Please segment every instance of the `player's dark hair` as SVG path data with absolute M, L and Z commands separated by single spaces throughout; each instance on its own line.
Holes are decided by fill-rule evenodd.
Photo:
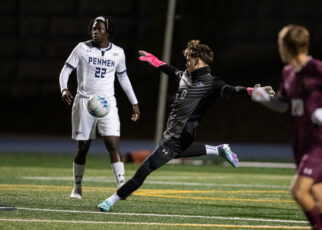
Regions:
M 213 62 L 214 54 L 210 47 L 204 44 L 201 44 L 199 40 L 192 40 L 187 43 L 187 48 L 183 50 L 183 53 L 185 57 L 189 56 L 193 58 L 199 58 L 209 65 Z
M 287 26 L 287 31 L 284 37 L 283 38 L 283 42 L 288 50 L 292 55 L 296 56 L 301 53 L 308 53 L 310 40 L 310 35 L 308 31 L 305 27 L 291 24 Z
M 90 21 L 88 28 L 88 32 L 92 38 L 92 28 L 95 21 L 99 21 L 105 24 L 106 31 L 109 35 L 108 37 L 109 41 L 111 40 L 113 35 L 114 35 L 115 31 L 115 27 L 112 21 L 112 20 L 111 16 L 100 16 L 98 17 L 102 17 L 106 20 L 104 21 L 96 18 L 99 18 L 97 17 L 95 18 Z

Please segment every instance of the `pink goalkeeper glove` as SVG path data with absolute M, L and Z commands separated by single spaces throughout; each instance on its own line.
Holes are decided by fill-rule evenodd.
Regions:
M 155 67 L 158 67 L 162 65 L 167 64 L 165 62 L 161 61 L 156 57 L 154 55 L 142 50 L 138 50 L 139 54 L 140 55 L 139 60 L 148 62 L 149 63 Z

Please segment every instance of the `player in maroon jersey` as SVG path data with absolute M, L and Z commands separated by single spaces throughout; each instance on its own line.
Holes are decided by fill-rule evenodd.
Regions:
M 259 88 L 254 90 L 252 98 L 256 101 L 262 102 L 263 104 L 276 111 L 283 112 L 290 111 L 292 118 L 292 144 L 297 171 L 291 189 L 293 197 L 302 208 L 314 229 L 322 230 L 322 61 L 316 59 L 308 55 L 310 35 L 307 29 L 302 26 L 294 25 L 287 25 L 279 32 L 278 41 L 278 46 L 281 59 L 286 65 L 283 70 L 283 78 L 279 90 L 274 98 L 270 98 L 265 91 Z

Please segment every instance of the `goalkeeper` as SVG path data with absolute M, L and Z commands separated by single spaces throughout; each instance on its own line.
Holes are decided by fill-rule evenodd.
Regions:
M 157 147 L 142 164 L 136 172 L 134 176 L 118 189 L 116 193 L 98 205 L 98 208 L 102 211 L 109 211 L 112 205 L 120 199 L 125 199 L 142 185 L 147 176 L 153 171 L 175 158 L 184 157 L 190 157 L 211 154 L 222 156 L 234 167 L 238 167 L 238 160 L 236 155 L 232 152 L 227 144 L 215 146 L 193 143 L 194 139 L 194 134 L 202 117 L 205 113 L 215 101 L 219 97 L 228 98 L 234 96 L 250 98 L 253 88 L 247 88 L 239 86 L 235 87 L 227 84 L 217 77 L 211 75 L 211 70 L 209 66 L 213 61 L 213 52 L 206 44 L 201 44 L 199 40 L 193 40 L 188 43 L 187 47 L 183 52 L 186 62 L 187 70 L 181 71 L 168 65 L 151 54 L 144 51 L 139 51 L 141 61 L 145 61 L 162 71 L 171 77 L 179 79 L 179 87 L 177 91 L 176 96 L 171 106 L 171 109 L 163 139 Z M 271 87 L 262 87 L 273 96 L 274 92 Z

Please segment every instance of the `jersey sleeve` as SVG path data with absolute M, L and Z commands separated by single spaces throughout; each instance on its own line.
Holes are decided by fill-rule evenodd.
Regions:
M 116 67 L 116 72 L 117 74 L 121 74 L 126 71 L 126 60 L 124 51 L 122 48 L 122 51 L 120 53 L 120 60 L 117 66 Z
M 117 76 L 120 84 L 122 88 L 126 94 L 130 101 L 132 105 L 138 104 L 138 101 L 135 95 L 133 88 L 126 71 L 120 74 L 117 73 Z
M 71 69 L 76 69 L 78 65 L 80 59 L 81 53 L 81 43 L 79 43 L 73 50 L 66 61 L 66 63 L 64 63 L 68 66 L 67 67 L 73 68 Z
M 68 88 L 68 83 L 69 77 L 71 73 L 73 70 L 74 69 L 70 68 L 66 65 L 65 64 L 61 71 L 59 78 L 60 89 L 61 91 Z
M 224 81 L 217 77 L 215 77 L 214 90 L 216 92 L 216 96 L 219 97 L 227 98 L 234 97 L 248 97 L 249 99 L 249 95 L 247 91 L 247 88 L 242 86 L 232 86 L 225 83 Z
M 162 71 L 164 73 L 171 77 L 178 77 L 176 78 L 180 79 L 183 73 L 183 71 L 179 70 L 176 68 L 167 64 L 165 64 L 158 67 L 158 69 Z

